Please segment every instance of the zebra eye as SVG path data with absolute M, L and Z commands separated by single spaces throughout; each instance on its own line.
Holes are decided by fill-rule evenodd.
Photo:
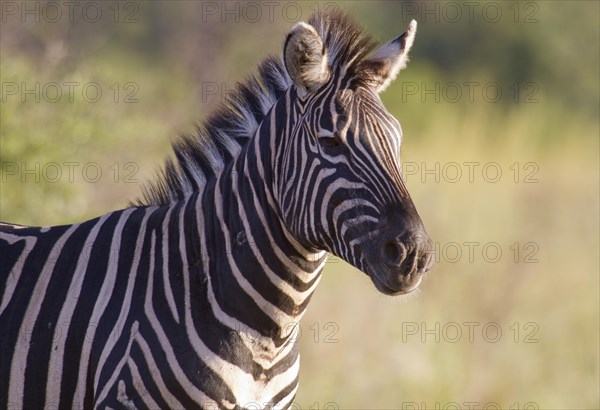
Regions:
M 319 134 L 318 140 L 321 145 L 322 146 L 328 148 L 334 148 L 340 146 L 340 142 L 338 138 L 332 133 L 328 131 L 326 131 Z

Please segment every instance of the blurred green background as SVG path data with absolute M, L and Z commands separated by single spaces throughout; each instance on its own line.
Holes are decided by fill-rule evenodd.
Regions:
M 153 176 L 170 153 L 170 138 L 193 129 L 266 54 L 279 54 L 287 29 L 320 7 L 339 7 L 347 10 L 377 38 L 385 42 L 401 33 L 413 17 L 420 23 L 409 66 L 382 96 L 387 108 L 401 121 L 405 135 L 402 158 L 407 185 L 437 250 L 437 264 L 417 294 L 398 299 L 379 295 L 367 277 L 336 258 L 331 258 L 301 327 L 302 363 L 297 408 L 392 409 L 508 408 L 513 409 L 599 409 L 599 41 L 600 3 L 595 1 L 465 2 L 122 2 L 101 2 L 2 2 L 1 7 L 0 58 L 1 96 L 0 129 L 1 157 L 0 220 L 31 225 L 69 224 L 124 207 L 140 193 L 140 183 Z

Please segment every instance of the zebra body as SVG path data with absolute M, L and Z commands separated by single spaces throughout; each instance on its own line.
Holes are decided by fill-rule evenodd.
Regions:
M 325 252 L 303 254 L 291 244 L 286 245 L 275 229 L 269 231 L 270 238 L 254 238 L 261 230 L 243 224 L 242 219 L 233 217 L 242 201 L 231 184 L 225 183 L 173 205 L 140 207 L 114 212 L 81 224 L 48 228 L 27 228 L 2 233 L 2 255 L 17 255 L 17 261 L 2 264 L 2 279 L 6 279 L 2 301 L 2 323 L 10 330 L 3 339 L 2 363 L 11 363 L 7 404 L 22 403 L 22 408 L 57 406 L 61 408 L 117 407 L 131 405 L 143 408 L 221 408 L 236 404 L 243 407 L 267 403 L 289 405 L 296 390 L 299 365 L 298 348 L 289 337 L 318 281 L 325 258 Z M 274 285 L 266 276 L 289 276 Z M 267 245 L 257 249 L 257 243 L 278 244 L 277 253 Z M 284 263 L 287 269 L 274 272 L 270 266 Z M 275 259 L 288 255 L 296 256 L 283 261 Z M 35 349 L 38 343 L 46 347 L 41 351 Z M 3 393 L 8 381 L 3 377 Z M 142 374 L 152 375 L 151 379 L 142 378 Z M 261 221 L 248 219 L 252 225 Z
M 377 94 L 404 65 L 415 27 L 367 58 L 371 41 L 342 15 L 324 13 L 294 27 L 284 46 L 284 64 L 270 58 L 260 66 L 258 77 L 239 88 L 227 111 L 209 119 L 205 134 L 185 138 L 174 148 L 178 163 L 168 163 L 164 177 L 148 187 L 143 203 L 79 224 L 46 228 L 0 225 L 1 347 L 0 408 L 199 408 L 290 407 L 298 386 L 299 352 L 291 331 L 301 318 L 318 282 L 329 251 L 367 272 L 379 290 L 390 294 L 405 293 L 415 288 L 432 262 L 415 232 L 425 233 L 401 180 L 397 158 L 401 137 L 398 123 L 383 108 Z M 366 78 L 350 68 L 362 59 L 369 64 L 357 67 L 372 74 Z M 365 141 L 367 134 L 382 136 Z M 382 251 L 371 246 L 382 243 Z
M 243 259 L 247 281 L 259 289 L 262 277 L 253 274 L 262 270 L 258 259 L 245 256 L 254 252 L 252 242 L 231 240 L 236 249 L 228 249 L 207 238 L 207 231 L 215 232 L 198 205 L 209 197 L 198 196 L 176 205 L 133 208 L 115 212 L 81 224 L 44 229 L 32 228 L 3 233 L 2 254 L 19 256 L 15 262 L 1 265 L 5 291 L 2 301 L 2 323 L 9 328 L 2 341 L 2 362 L 10 365 L 10 382 L 3 376 L 3 394 L 8 388 L 8 404 L 22 403 L 22 408 L 34 408 L 59 405 L 63 408 L 118 407 L 130 403 L 137 407 L 166 408 L 220 407 L 235 404 L 245 407 L 260 403 L 289 404 L 296 390 L 299 361 L 297 346 L 280 334 L 268 334 L 268 328 L 278 323 L 278 329 L 289 332 L 289 325 L 299 321 L 301 301 L 286 311 L 268 310 L 277 301 L 261 300 L 253 313 L 250 303 L 239 302 L 240 297 L 256 302 L 245 293 L 243 276 L 229 265 L 228 258 Z M 298 270 L 297 289 L 287 290 L 299 300 L 312 292 L 318 281 L 318 272 L 325 258 L 321 255 Z M 233 280 L 240 284 L 238 289 L 219 284 L 224 280 Z M 263 334 L 244 323 L 264 323 Z M 193 221 L 198 224 L 188 229 L 185 225 Z M 143 379 L 142 374 L 153 375 L 152 379 Z M 113 311 L 110 306 L 119 306 L 121 310 Z M 215 394 L 223 399 L 217 404 Z

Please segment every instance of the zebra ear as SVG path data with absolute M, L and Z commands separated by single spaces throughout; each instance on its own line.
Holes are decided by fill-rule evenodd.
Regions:
M 326 82 L 329 77 L 329 71 L 327 53 L 322 40 L 312 25 L 301 22 L 296 24 L 288 35 L 284 46 L 283 55 L 284 64 L 289 75 L 296 85 L 304 91 L 313 91 L 317 89 Z
M 384 91 L 387 87 L 396 77 L 400 70 L 404 69 L 408 61 L 408 53 L 412 47 L 417 27 L 417 22 L 412 20 L 406 32 L 397 38 L 391 41 L 380 48 L 374 53 L 363 61 L 363 74 L 369 83 L 373 85 L 378 92 Z

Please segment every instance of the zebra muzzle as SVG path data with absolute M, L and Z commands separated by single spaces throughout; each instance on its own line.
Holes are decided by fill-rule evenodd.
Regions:
M 394 295 L 409 293 L 418 287 L 422 279 L 423 274 L 431 269 L 434 261 L 431 241 L 426 233 L 420 231 L 416 232 L 405 231 L 399 235 L 389 231 L 380 236 L 379 240 L 374 241 L 369 252 L 367 272 L 378 290 L 385 294 Z

